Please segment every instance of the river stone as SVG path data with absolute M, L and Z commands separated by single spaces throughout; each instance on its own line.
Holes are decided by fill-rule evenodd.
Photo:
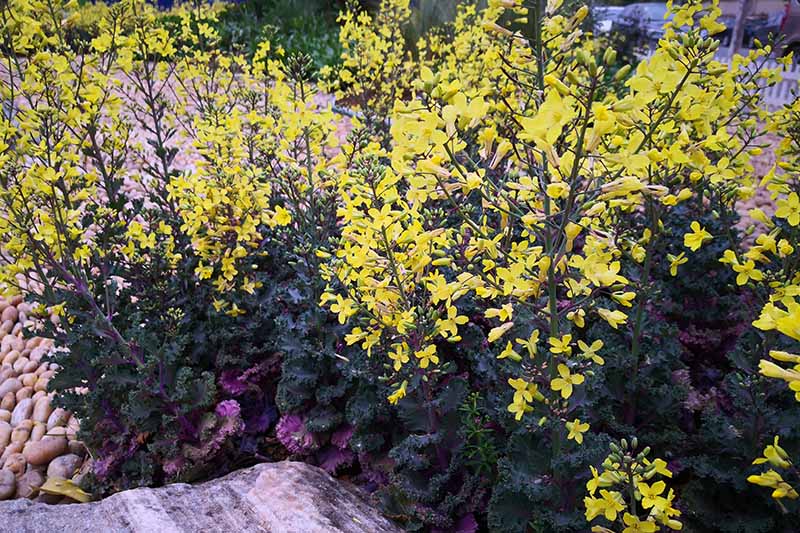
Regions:
M 70 479 L 75 473 L 81 465 L 83 461 L 82 458 L 74 454 L 66 454 L 52 460 L 48 466 L 47 471 L 47 478 L 56 477 L 64 479 Z
M 0 500 L 4 500 L 12 497 L 16 491 L 16 477 L 12 471 L 5 469 L 0 469 Z
M 10 425 L 15 428 L 18 425 L 24 420 L 30 419 L 35 403 L 29 398 L 17 403 L 12 413 Z
M 302 463 L 288 461 L 258 465 L 200 485 L 175 484 L 157 489 L 135 489 L 119 493 L 97 503 L 52 506 L 27 500 L 0 501 L 0 533 L 96 533 L 112 531 L 116 533 L 188 533 L 192 532 L 217 533 L 239 532 L 250 533 L 396 533 L 403 531 L 383 517 L 356 488 L 332 478 L 321 469 Z

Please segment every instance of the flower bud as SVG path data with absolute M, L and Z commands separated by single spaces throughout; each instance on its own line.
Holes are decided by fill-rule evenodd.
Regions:
M 482 23 L 483 29 L 488 32 L 503 36 L 511 36 L 514 34 L 510 30 L 499 25 L 494 22 L 486 21 Z
M 630 73 L 632 68 L 631 65 L 624 65 L 624 66 L 620 68 L 617 72 L 614 77 L 615 81 L 620 81 L 626 77 L 627 77 L 629 73 Z

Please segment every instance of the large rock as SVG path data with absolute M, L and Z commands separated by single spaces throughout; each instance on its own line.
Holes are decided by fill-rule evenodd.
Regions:
M 114 533 L 135 532 L 139 533 L 250 532 L 281 533 L 399 533 L 400 529 L 381 516 L 356 489 L 332 478 L 321 469 L 298 462 L 280 462 L 258 465 L 200 485 L 176 484 L 157 489 L 137 489 L 121 492 L 101 501 L 87 504 L 51 505 L 23 500 L 0 502 L 0 532 L 5 533 Z

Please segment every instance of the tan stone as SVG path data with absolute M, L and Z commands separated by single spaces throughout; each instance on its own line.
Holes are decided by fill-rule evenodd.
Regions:
M 6 459 L 4 465 L 3 463 L 3 468 L 12 471 L 16 475 L 21 475 L 25 470 L 27 464 L 23 455 L 19 452 L 15 452 L 10 454 Z
M 44 440 L 55 438 L 66 438 L 67 434 L 67 428 L 62 426 L 59 426 L 48 429 L 43 439 Z
M 10 498 L 16 493 L 16 476 L 10 470 L 4 469 L 0 471 L 0 500 L 5 500 Z
M 43 391 L 47 391 L 47 389 L 49 382 L 49 378 L 48 378 L 41 376 L 37 379 L 36 383 L 33 388 L 35 392 Z
M 58 426 L 65 426 L 70 418 L 70 414 L 62 408 L 55 408 L 49 416 L 47 420 L 47 429 L 50 430 Z
M 20 356 L 12 365 L 14 371 L 20 374 L 24 373 L 25 366 L 29 363 L 29 360 L 25 357 Z
M 18 403 L 25 399 L 30 399 L 33 394 L 34 390 L 32 387 L 23 387 L 16 392 L 16 399 Z
M 12 429 L 9 423 L 4 421 L 0 421 L 0 455 L 8 444 L 11 438 Z
M 17 487 L 16 496 L 19 498 L 25 498 L 32 499 L 37 495 L 40 487 L 44 484 L 45 478 L 43 473 L 38 470 L 29 470 L 17 480 Z
M 46 425 L 42 422 L 34 422 L 33 428 L 30 435 L 29 440 L 31 442 L 35 442 L 40 440 L 43 438 L 47 431 Z
M 17 403 L 13 411 L 12 410 L 11 427 L 16 427 L 21 421 L 30 419 L 33 412 L 34 404 L 33 400 L 29 398 L 23 399 Z
M 3 359 L 2 364 L 5 365 L 13 365 L 16 361 L 21 355 L 19 351 L 15 350 L 10 350 Z
M 6 447 L 0 455 L 0 467 L 2 467 L 5 460 L 10 456 L 17 453 L 21 454 L 22 450 L 24 446 L 24 443 L 20 443 L 10 442 Z
M 47 506 L 22 499 L 1 502 L 0 515 L 7 519 L 0 523 L 0 533 L 16 533 L 12 527 L 25 523 L 26 533 L 51 533 L 55 531 L 134 533 L 234 532 L 245 533 L 401 533 L 401 529 L 382 516 L 356 488 L 332 478 L 322 470 L 304 463 L 280 462 L 258 465 L 200 485 L 176 484 L 157 489 L 137 489 L 121 492 L 101 501 L 87 504 Z
M 51 461 L 47 469 L 47 478 L 56 477 L 66 479 L 71 479 L 81 466 L 83 459 L 77 455 L 71 453 L 57 457 Z
M 30 442 L 23 448 L 23 454 L 27 462 L 33 465 L 44 465 L 56 457 L 65 453 L 68 451 L 68 444 L 66 439 L 62 438 L 53 438 L 51 439 L 43 439 L 37 442 Z
M 24 443 L 28 441 L 30 436 L 31 431 L 33 427 L 33 422 L 29 420 L 24 420 L 14 427 L 13 423 L 12 426 L 11 441 L 15 443 Z
M 50 397 L 45 395 L 37 400 L 34 406 L 32 413 L 32 420 L 39 422 L 46 422 L 51 414 L 52 412 L 51 401 Z
M 0 315 L 0 319 L 4 322 L 8 320 L 15 322 L 17 321 L 19 313 L 16 307 L 10 306 L 3 310 L 3 311 Z
M 9 411 L 13 411 L 16 404 L 16 397 L 14 392 L 9 391 L 4 395 L 0 401 L 0 409 Z
M 5 396 L 9 392 L 15 393 L 20 390 L 23 386 L 20 380 L 16 378 L 9 378 L 4 381 L 0 386 L 0 398 Z

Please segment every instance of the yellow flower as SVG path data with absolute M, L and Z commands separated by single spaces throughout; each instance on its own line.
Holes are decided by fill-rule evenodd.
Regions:
M 655 459 L 651 462 L 645 458 L 643 462 L 644 464 L 653 475 L 658 474 L 662 475 L 668 478 L 672 478 L 672 472 L 667 468 L 667 464 L 664 460 L 659 458 Z
M 587 482 L 586 487 L 592 497 L 599 488 L 610 487 L 617 481 L 613 473 L 606 470 L 601 475 L 595 467 L 590 465 L 590 470 L 592 474 L 592 478 Z
M 769 354 L 772 358 L 783 362 L 787 362 L 796 364 L 800 364 L 800 356 L 783 351 L 774 350 L 770 350 Z
M 338 313 L 338 320 L 340 324 L 345 324 L 350 316 L 354 315 L 357 309 L 354 301 L 350 299 L 345 299 L 340 295 L 336 295 L 336 303 L 330 304 L 330 310 L 335 313 Z
M 566 422 L 566 426 L 569 431 L 568 435 L 568 439 L 573 439 L 579 444 L 583 444 L 583 434 L 589 429 L 590 425 L 587 423 L 582 423 L 577 417 L 574 421 L 570 422 Z
M 534 329 L 527 340 L 519 338 L 515 339 L 516 343 L 522 345 L 527 351 L 530 359 L 534 359 L 537 352 L 537 347 L 540 336 L 540 332 L 538 329 Z
M 666 485 L 662 480 L 649 485 L 643 482 L 638 483 L 637 487 L 642 497 L 642 506 L 645 510 L 655 506 L 660 498 L 660 494 L 666 489 Z
M 489 332 L 487 341 L 491 343 L 494 342 L 504 335 L 514 324 L 513 322 L 507 322 L 499 326 L 494 328 Z
M 553 199 L 557 199 L 564 198 L 568 197 L 570 189 L 568 184 L 561 182 L 555 182 L 547 185 L 546 192 L 549 197 Z
M 513 401 L 515 403 L 523 402 L 528 403 L 537 398 L 541 398 L 541 396 L 538 392 L 538 387 L 536 384 L 532 384 L 521 378 L 517 378 L 515 379 L 509 378 L 508 383 L 515 391 Z
M 286 226 L 291 222 L 292 218 L 290 212 L 281 206 L 277 206 L 275 210 L 275 214 L 273 218 L 274 223 L 280 226 Z
M 791 192 L 786 199 L 779 199 L 776 203 L 777 208 L 774 215 L 777 217 L 786 219 L 791 226 L 797 226 L 800 222 L 800 198 L 796 192 Z
M 669 266 L 670 273 L 673 277 L 677 275 L 679 266 L 688 262 L 684 252 L 682 252 L 676 256 L 671 254 L 667 254 L 667 257 L 670 262 L 670 268 Z
M 451 305 L 447 307 L 447 314 L 446 318 L 440 319 L 437 322 L 437 328 L 441 336 L 447 338 L 454 338 L 458 333 L 458 326 L 465 324 L 470 320 L 466 316 L 458 315 L 458 311 L 456 307 Z
M 598 516 L 603 516 L 608 520 L 613 522 L 617 519 L 618 513 L 625 509 L 625 503 L 620 492 L 603 489 L 600 492 L 600 498 L 590 497 L 584 497 L 584 504 L 586 509 L 585 514 L 587 521 L 591 521 Z
M 399 401 L 401 399 L 405 397 L 407 392 L 406 389 L 407 385 L 407 381 L 404 380 L 398 389 L 388 396 L 388 400 L 392 405 L 396 405 Z
M 794 488 L 783 480 L 782 476 L 773 470 L 769 470 L 761 474 L 748 476 L 747 481 L 757 485 L 773 489 L 772 498 L 779 499 L 785 498 L 794 499 L 798 499 L 798 494 Z
M 626 527 L 624 528 L 622 533 L 654 533 L 659 530 L 657 524 L 649 519 L 644 521 L 637 517 L 626 512 L 623 516 L 623 521 Z
M 767 446 L 764 450 L 764 456 L 758 458 L 753 461 L 753 464 L 762 464 L 769 462 L 772 466 L 785 469 L 791 467 L 792 463 L 788 455 L 784 449 L 778 445 L 779 437 L 775 435 L 773 444 Z
M 738 272 L 736 280 L 737 285 L 742 285 L 746 284 L 748 280 L 760 281 L 764 279 L 763 273 L 759 270 L 755 268 L 755 264 L 753 260 L 749 260 L 742 265 L 735 264 L 731 265 L 734 271 Z
M 486 310 L 485 315 L 488 318 L 498 318 L 502 321 L 506 321 L 510 320 L 513 316 L 513 306 L 510 304 L 504 304 L 501 309 L 496 309 L 492 308 Z
M 624 324 L 627 320 L 627 315 L 621 311 L 617 310 L 612 311 L 604 308 L 599 308 L 598 313 L 612 328 L 617 329 L 620 324 Z
M 572 335 L 566 334 L 560 338 L 550 337 L 548 341 L 550 345 L 550 352 L 554 354 L 562 354 L 565 356 L 571 355 L 572 351 L 572 347 L 570 346 L 572 339 Z
M 580 225 L 573 222 L 569 222 L 565 227 L 564 231 L 567 238 L 566 247 L 567 252 L 572 251 L 573 247 L 574 241 L 583 229 Z
M 415 351 L 415 357 L 419 360 L 419 364 L 420 368 L 425 369 L 429 366 L 430 363 L 437 364 L 439 363 L 439 359 L 436 353 L 436 345 L 430 344 L 422 350 Z
M 405 343 L 394 345 L 394 351 L 389 351 L 389 357 L 393 362 L 393 367 L 395 371 L 399 371 L 402 367 L 403 364 L 409 362 L 409 358 L 408 347 Z
M 507 407 L 508 411 L 514 414 L 516 420 L 521 420 L 524 414 L 533 410 L 531 406 L 524 402 L 514 402 Z
M 516 362 L 523 360 L 521 356 L 513 350 L 513 346 L 511 342 L 512 341 L 508 341 L 506 346 L 504 350 L 497 356 L 497 359 L 504 359 L 508 358 Z
M 696 251 L 706 242 L 712 239 L 712 235 L 700 226 L 699 222 L 694 221 L 690 224 L 691 232 L 684 235 L 684 246 L 694 251 Z
M 238 307 L 238 306 L 234 303 L 231 308 L 227 312 L 226 310 L 226 315 L 233 317 L 237 317 L 246 314 L 246 312 Z
M 585 327 L 585 319 L 586 313 L 584 309 L 576 309 L 578 310 L 568 312 L 566 316 L 568 320 L 572 321 L 577 327 L 581 328 Z
M 632 301 L 636 298 L 636 293 L 629 291 L 625 292 L 621 291 L 616 292 L 612 293 L 612 298 L 620 304 L 625 307 L 632 307 Z
M 770 361 L 763 359 L 759 361 L 759 372 L 763 375 L 767 377 L 781 379 L 788 382 L 800 381 L 800 371 L 785 369 Z
M 551 381 L 551 389 L 555 391 L 560 391 L 562 398 L 567 399 L 572 395 L 573 389 L 573 385 L 578 385 L 583 383 L 585 378 L 580 374 L 571 374 L 570 369 L 564 364 L 560 364 L 557 366 L 560 377 L 556 378 Z
M 581 357 L 585 359 L 590 359 L 599 365 L 604 365 L 604 359 L 596 353 L 603 348 L 604 344 L 602 340 L 596 339 L 590 346 L 580 339 L 578 342 L 578 347 L 581 351 Z

